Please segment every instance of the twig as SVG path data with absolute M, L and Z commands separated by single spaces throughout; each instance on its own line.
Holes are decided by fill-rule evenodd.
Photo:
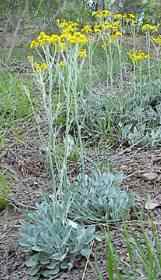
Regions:
M 14 198 L 10 198 L 9 200 L 9 204 L 13 206 L 17 209 L 21 209 L 32 210 L 37 210 L 37 208 L 33 206 L 29 206 L 22 203 L 21 202 L 17 202 Z
M 84 280 L 85 278 L 86 271 L 89 263 L 90 257 L 91 254 L 89 254 L 87 258 L 86 264 L 83 272 L 82 279 L 80 280 Z M 93 247 L 94 243 L 94 241 L 92 241 L 92 243 L 91 247 Z

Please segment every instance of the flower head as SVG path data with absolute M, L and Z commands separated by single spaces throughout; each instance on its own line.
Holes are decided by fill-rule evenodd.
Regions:
M 127 13 L 123 14 L 123 19 L 128 23 L 135 24 L 136 22 L 136 15 L 132 13 L 128 13 L 126 14 Z
M 67 38 L 67 39 L 70 44 L 78 44 L 82 45 L 87 43 L 88 41 L 88 39 L 86 35 L 81 33 L 82 32 L 76 32 L 72 34 L 69 34 Z
M 54 45 L 58 43 L 60 40 L 60 39 L 59 35 L 55 34 L 51 34 L 49 38 L 49 42 Z
M 101 30 L 104 31 L 110 31 L 115 32 L 119 31 L 121 26 L 119 22 L 118 21 L 116 22 L 105 22 L 101 24 L 97 25 L 100 26 Z
M 149 33 L 153 32 L 157 32 L 158 30 L 158 25 L 152 24 L 147 24 L 149 23 L 145 24 L 142 26 L 142 32 L 151 32 Z
M 132 24 L 136 23 L 136 15 L 132 13 L 116 13 L 112 15 L 112 17 L 114 20 L 115 22 L 115 20 L 118 21 L 124 20 L 125 22 L 132 23 Z
M 123 16 L 124 15 L 120 13 L 116 13 L 112 15 L 112 18 L 115 20 L 122 20 Z
M 91 33 L 92 32 L 92 28 L 91 25 L 87 24 L 86 26 L 85 24 L 81 30 L 82 33 Z
M 107 17 L 111 15 L 111 12 L 108 10 L 99 10 L 97 11 L 92 13 L 92 15 L 98 18 Z
M 77 22 L 71 21 L 57 19 L 59 20 L 56 21 L 57 25 L 61 31 L 66 32 L 64 31 L 69 32 L 76 32 L 78 28 L 79 24 Z
M 33 69 L 37 72 L 41 72 L 47 70 L 48 69 L 48 65 L 45 63 L 34 63 L 33 65 Z
M 138 63 L 147 59 L 150 59 L 150 55 L 144 52 L 144 51 L 139 50 L 137 51 L 129 51 L 128 54 L 129 58 L 132 62 L 132 63 L 136 64 L 134 63 Z
M 97 24 L 99 23 L 95 24 L 93 28 L 94 28 L 94 33 L 100 33 L 102 30 L 102 24 Z
M 111 34 L 111 40 L 114 41 L 121 37 L 122 37 L 123 33 L 119 31 L 117 31 Z
M 156 44 L 160 46 L 161 46 L 161 35 L 156 36 L 158 37 L 152 37 L 152 41 Z
M 30 45 L 30 48 L 37 48 L 39 46 L 39 42 L 35 39 L 33 40 L 32 41 Z

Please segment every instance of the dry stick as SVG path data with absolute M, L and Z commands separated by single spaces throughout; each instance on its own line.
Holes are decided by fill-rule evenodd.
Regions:
M 10 59 L 14 48 L 15 48 L 17 36 L 19 30 L 21 25 L 21 23 L 24 17 L 25 13 L 27 9 L 27 4 L 23 12 L 21 17 L 18 22 L 14 33 L 13 34 L 12 43 L 8 54 L 7 61 L 7 63 Z
M 87 269 L 89 263 L 90 257 L 91 254 L 89 254 L 87 258 L 86 264 L 83 272 L 82 279 L 80 280 L 84 280 L 85 278 L 85 276 Z M 91 249 L 93 247 L 94 243 L 94 241 L 92 241 Z
M 10 198 L 9 201 L 9 205 L 13 206 L 14 207 L 18 210 L 25 210 L 23 209 L 30 210 L 38 210 L 38 208 L 33 206 L 23 204 L 23 203 L 17 201 L 13 198 Z

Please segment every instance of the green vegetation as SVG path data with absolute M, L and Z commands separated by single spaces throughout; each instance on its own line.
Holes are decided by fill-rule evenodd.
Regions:
M 15 123 L 17 120 L 21 120 L 28 116 L 32 113 L 30 104 L 28 98 L 25 94 L 24 89 L 23 91 L 22 81 L 18 79 L 16 75 L 8 72 L 1 72 L 0 79 L 0 97 L 1 101 L 0 116 L 0 127 L 1 129 L 5 129 L 11 127 L 13 127 Z
M 0 210 L 2 210 L 8 205 L 8 201 L 9 195 L 11 191 L 10 186 L 9 188 L 8 182 L 5 175 L 1 174 L 0 175 Z
M 109 230 L 106 234 L 105 232 L 106 246 L 106 267 L 108 276 L 110 280 L 115 279 L 120 279 L 124 280 L 128 279 L 132 280 L 134 279 L 138 279 L 141 277 L 148 280 L 156 279 L 160 279 L 161 261 L 161 243 L 158 230 L 154 224 L 152 224 L 152 229 L 148 230 L 142 226 L 139 232 L 131 232 L 130 227 L 124 226 L 122 234 L 123 243 L 122 245 L 127 249 L 123 257 L 119 255 L 117 247 L 112 240 L 112 236 Z M 98 274 L 98 280 L 102 280 L 104 279 L 97 264 L 96 265 L 96 270 Z

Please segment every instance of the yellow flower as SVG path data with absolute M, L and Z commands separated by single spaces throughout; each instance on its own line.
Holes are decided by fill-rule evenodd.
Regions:
M 78 44 L 82 45 L 87 43 L 88 41 L 88 39 L 86 35 L 81 33 L 82 32 L 76 32 L 73 34 L 69 34 L 68 38 L 67 39 L 69 43 L 74 44 Z
M 98 24 L 98 29 L 100 25 L 100 29 L 104 31 L 111 30 L 109 31 L 115 32 L 119 31 L 121 27 L 120 23 L 118 22 L 109 23 L 111 22 L 107 22 L 103 23 L 99 25 Z
M 119 30 L 121 27 L 120 22 L 117 21 L 117 22 L 112 23 L 111 30 L 114 32 L 120 31 Z
M 50 38 L 50 36 L 44 32 L 40 32 L 40 33 L 37 39 L 39 41 L 43 41 L 48 43 Z
M 87 24 L 88 25 L 84 25 L 84 26 L 81 30 L 82 33 L 88 33 L 92 32 L 92 27 L 91 26 Z
M 38 46 L 43 46 L 50 43 L 50 36 L 48 35 L 44 32 L 40 32 L 40 33 L 36 40 L 37 40 Z
M 34 63 L 33 65 L 33 69 L 37 72 L 41 72 L 47 70 L 48 66 L 46 63 Z
M 143 61 L 147 59 L 150 59 L 150 55 L 144 52 L 144 51 L 139 50 L 137 51 L 129 51 L 128 53 L 129 59 L 133 62 L 131 63 L 135 63 L 133 64 Z
M 49 38 L 49 42 L 52 44 L 57 44 L 60 40 L 60 39 L 59 35 L 55 34 L 51 34 Z
M 39 42 L 36 40 L 32 40 L 31 45 L 30 43 L 30 48 L 37 48 L 39 46 Z
M 119 13 L 115 13 L 117 14 L 113 14 L 112 16 L 114 20 L 122 20 L 123 16 L 123 14 Z
M 126 17 L 127 19 L 136 20 L 136 15 L 132 13 L 127 13 Z
M 38 35 L 37 39 L 33 40 L 32 41 L 30 45 L 30 48 L 34 48 L 43 46 L 47 44 L 54 43 L 58 42 L 59 38 L 59 36 L 55 34 L 49 35 L 48 35 L 44 32 L 40 32 L 39 37 Z
M 103 30 L 104 31 L 111 30 L 112 26 L 112 23 L 108 22 L 104 22 L 106 23 L 102 23 L 100 26 L 102 31 Z
M 79 51 L 78 57 L 82 59 L 85 59 L 87 57 L 87 53 L 86 49 L 81 48 Z
M 161 47 L 161 35 L 156 36 L 158 37 L 152 37 L 152 41 L 158 45 L 160 45 Z
M 123 33 L 119 31 L 117 31 L 111 34 L 111 40 L 114 41 L 121 37 L 122 37 Z
M 136 15 L 132 13 L 126 13 L 128 14 L 123 14 L 123 18 L 126 22 L 134 24 L 135 22 L 136 24 Z
M 144 24 L 142 27 L 142 32 L 157 32 L 158 30 L 159 25 L 158 27 L 158 25 L 150 24 L 146 23 L 148 24 Z
M 64 42 L 63 43 L 69 38 L 70 35 L 71 37 L 71 33 L 70 33 L 66 31 L 64 32 L 60 35 L 60 42 Z
M 99 10 L 97 11 L 92 13 L 92 15 L 99 18 L 106 17 L 110 16 L 111 14 L 112 13 L 108 10 Z
M 114 20 L 118 20 L 119 21 L 125 19 L 123 20 L 129 23 L 136 23 L 136 15 L 132 13 L 115 13 L 117 14 L 113 14 L 112 17 Z
M 95 24 L 94 27 L 94 32 L 97 33 L 101 32 L 102 30 L 102 25 L 100 24 Z
M 74 32 L 77 31 L 79 24 L 77 22 L 71 21 L 62 20 L 58 19 L 56 22 L 58 27 L 60 27 L 58 28 L 64 31 L 70 32 Z

